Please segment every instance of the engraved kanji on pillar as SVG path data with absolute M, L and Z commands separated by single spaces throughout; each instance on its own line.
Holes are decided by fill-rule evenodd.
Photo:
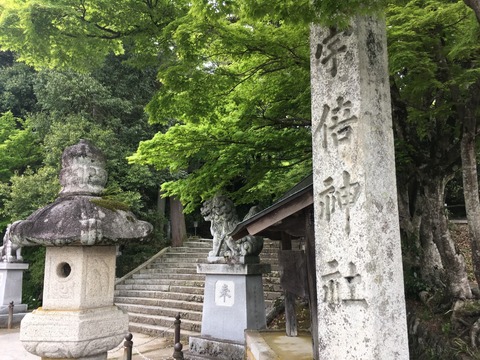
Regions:
M 322 65 L 330 66 L 329 72 L 332 77 L 336 77 L 338 70 L 339 54 L 347 52 L 347 46 L 342 42 L 342 37 L 349 37 L 352 33 L 350 28 L 344 31 L 339 31 L 338 29 L 331 27 L 333 28 L 329 28 L 329 32 L 327 36 L 319 43 L 317 45 L 315 54 L 315 58 L 320 61 Z

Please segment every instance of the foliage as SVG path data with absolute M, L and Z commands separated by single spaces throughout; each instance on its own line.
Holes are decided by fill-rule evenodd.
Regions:
M 62 68 L 67 66 L 85 70 L 100 67 L 109 53 L 121 54 L 125 52 L 126 45 L 131 45 L 130 52 L 144 61 L 153 61 L 164 44 L 158 34 L 168 30 L 167 26 L 182 12 L 185 5 L 183 1 L 145 1 L 125 0 L 117 3 L 107 0 L 85 0 L 81 1 L 57 0 L 31 0 L 27 1 L 4 0 L 0 2 L 0 42 L 2 46 L 20 54 L 20 60 L 38 67 Z
M 345 0 L 341 1 L 331 0 L 313 0 L 313 7 L 319 14 L 319 22 L 328 26 L 335 26 L 344 27 L 348 25 L 351 18 L 356 15 L 363 15 L 375 13 L 380 14 L 386 7 L 388 3 L 393 2 L 386 0 L 371 0 L 367 1 L 357 0 Z
M 474 16 L 461 1 L 415 0 L 409 2 L 404 6 L 391 5 L 387 11 L 390 71 L 393 88 L 394 105 L 405 108 L 406 116 L 396 117 L 397 152 L 403 160 L 399 171 L 404 164 L 409 170 L 415 168 L 425 173 L 431 172 L 452 174 L 458 163 L 460 155 L 458 148 L 462 118 L 458 112 L 460 103 L 465 103 L 471 95 L 468 88 L 480 77 L 479 56 L 480 47 L 478 41 L 479 30 Z
M 191 211 L 202 201 L 218 192 L 229 192 L 237 204 L 262 200 L 271 201 L 272 197 L 281 193 L 311 170 L 309 60 L 308 27 L 275 22 L 268 16 L 258 20 L 241 17 L 242 12 L 225 17 L 207 11 L 202 13 L 192 11 L 172 33 L 178 58 L 160 68 L 158 77 L 161 82 L 161 88 L 147 107 L 151 122 L 171 125 L 166 131 L 157 133 L 152 140 L 142 142 L 137 152 L 130 161 L 151 164 L 160 169 L 167 168 L 178 177 L 161 186 L 167 195 L 179 197 L 186 206 L 186 211 Z
M 42 305 L 43 282 L 44 278 L 45 258 L 46 247 L 26 247 L 22 249 L 22 255 L 25 262 L 29 264 L 29 269 L 24 272 L 22 288 L 23 296 L 22 302 L 27 304 L 29 309 L 35 309 Z
M 56 169 L 49 167 L 43 167 L 36 172 L 28 168 L 21 176 L 17 174 L 12 176 L 9 183 L 0 183 L 0 195 L 3 199 L 3 207 L 0 211 L 0 214 L 7 216 L 10 222 L 27 218 L 31 214 L 38 209 L 53 201 L 56 197 L 60 189 L 57 177 L 58 175 Z
M 35 76 L 33 69 L 21 63 L 15 62 L 15 58 L 11 52 L 0 52 L 0 113 L 11 111 L 15 117 L 20 117 L 24 118 L 28 113 L 35 110 L 36 101 L 33 90 L 33 83 Z
M 23 172 L 28 166 L 34 166 L 40 164 L 40 152 L 38 146 L 38 138 L 29 125 L 29 121 L 23 120 L 19 118 L 15 118 L 11 112 L 7 112 L 0 116 L 0 181 L 8 181 L 15 171 Z

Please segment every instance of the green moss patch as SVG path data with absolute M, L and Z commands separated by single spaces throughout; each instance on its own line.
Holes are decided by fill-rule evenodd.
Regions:
M 114 200 L 106 198 L 93 198 L 95 199 L 90 199 L 91 202 L 96 205 L 100 207 L 108 209 L 114 211 L 120 210 L 125 211 L 129 211 L 129 207 L 127 204 Z

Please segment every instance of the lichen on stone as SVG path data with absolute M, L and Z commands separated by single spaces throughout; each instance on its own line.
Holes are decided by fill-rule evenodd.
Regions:
M 124 211 L 128 211 L 130 210 L 128 205 L 119 201 L 107 198 L 93 198 L 89 201 L 96 205 L 101 207 L 107 209 L 114 211 L 120 210 Z

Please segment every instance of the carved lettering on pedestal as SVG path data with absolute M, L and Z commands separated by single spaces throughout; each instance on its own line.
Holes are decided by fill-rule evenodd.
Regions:
M 332 177 L 329 177 L 324 180 L 324 189 L 319 193 L 320 218 L 325 220 L 330 221 L 331 215 L 337 211 L 344 211 L 346 216 L 346 221 L 345 230 L 349 235 L 350 231 L 350 207 L 356 203 L 360 194 L 361 188 L 359 182 L 351 182 L 351 176 L 349 172 L 343 171 L 341 182 L 336 183 Z
M 234 305 L 235 286 L 233 281 L 217 281 L 215 284 L 215 304 L 218 306 L 226 306 L 230 307 Z
M 329 33 L 321 42 L 317 44 L 315 55 L 315 58 L 320 61 L 322 65 L 326 65 L 330 64 L 329 72 L 332 77 L 336 77 L 338 70 L 338 55 L 347 51 L 347 46 L 341 42 L 343 36 L 349 36 L 352 34 L 352 30 L 350 29 L 343 31 L 339 31 L 335 28 L 330 28 Z
M 352 125 L 356 123 L 358 120 L 357 116 L 353 115 L 351 110 L 352 106 L 351 101 L 345 99 L 341 96 L 337 97 L 337 102 L 336 106 L 332 108 L 326 104 L 324 105 L 320 121 L 313 133 L 321 132 L 322 135 L 320 139 L 323 148 L 328 148 L 328 139 L 331 138 L 335 147 L 344 142 L 347 142 L 353 134 L 353 129 Z
M 357 271 L 356 266 L 352 261 L 348 265 L 348 270 L 344 276 L 339 270 L 339 263 L 335 259 L 327 263 L 328 269 L 326 274 L 322 276 L 323 284 L 323 301 L 328 304 L 334 306 L 342 304 L 348 305 L 353 303 L 367 306 L 367 303 L 363 295 L 363 285 L 361 276 Z

